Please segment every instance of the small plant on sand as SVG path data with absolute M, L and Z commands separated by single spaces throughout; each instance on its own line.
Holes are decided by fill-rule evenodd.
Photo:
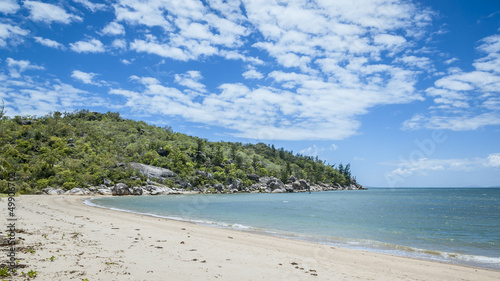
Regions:
M 26 251 L 33 254 L 33 253 L 37 253 L 36 252 L 34 249 L 28 248 L 27 247 Z
M 55 258 L 56 257 L 52 256 L 48 259 L 52 262 L 53 262 Z
M 38 273 L 36 271 L 32 270 L 31 270 L 27 273 L 30 278 L 34 278 L 36 277 Z
M 0 268 L 0 277 L 8 277 L 10 276 L 9 269 L 6 267 L 2 268 Z

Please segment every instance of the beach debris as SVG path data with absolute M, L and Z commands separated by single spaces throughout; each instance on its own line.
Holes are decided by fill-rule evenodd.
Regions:
M 185 244 L 185 242 L 183 241 L 181 241 L 180 244 Z

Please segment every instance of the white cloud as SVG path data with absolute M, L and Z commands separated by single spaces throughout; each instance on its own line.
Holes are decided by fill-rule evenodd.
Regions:
M 407 177 L 416 174 L 425 175 L 430 172 L 435 171 L 457 171 L 468 172 L 483 169 L 486 167 L 493 168 L 500 168 L 500 153 L 494 153 L 484 158 L 479 158 L 445 159 L 434 159 L 422 158 L 411 160 L 400 161 L 396 166 L 399 167 L 389 172 L 392 174 Z
M 487 158 L 487 160 L 485 164 L 485 166 L 491 167 L 500 168 L 500 153 L 493 153 L 495 154 L 490 154 Z
M 463 115 L 459 116 L 434 116 L 428 117 L 421 115 L 416 115 L 403 123 L 403 127 L 407 129 L 418 129 L 422 128 L 433 129 L 439 129 L 457 131 L 464 131 L 475 130 L 487 126 L 500 125 L 500 114 L 495 112 L 484 113 L 480 114 L 475 114 L 462 112 Z
M 433 71 L 434 70 L 432 61 L 427 57 L 406 56 L 404 56 L 397 59 L 395 60 L 398 62 L 402 62 L 411 67 L 413 67 L 429 71 Z
M 449 59 L 443 62 L 447 65 L 449 65 L 457 61 L 459 61 L 459 59 L 457 58 L 453 58 Z
M 70 76 L 86 84 L 99 85 L 101 85 L 101 83 L 94 81 L 94 78 L 99 75 L 98 74 L 90 72 L 89 73 L 80 71 L 78 70 L 74 70 Z
M 27 70 L 42 70 L 45 68 L 44 67 L 36 65 L 31 64 L 31 62 L 27 60 L 15 60 L 11 58 L 7 58 L 6 60 L 9 72 L 11 77 L 13 78 L 17 78 L 21 77 L 21 73 Z
M 48 24 L 55 22 L 64 24 L 68 24 L 72 22 L 78 22 L 82 21 L 82 18 L 76 15 L 71 14 L 67 13 L 64 9 L 58 6 L 46 3 L 35 1 L 24 1 L 23 6 L 30 10 L 30 19 L 37 22 L 44 22 Z
M 106 10 L 107 8 L 105 4 L 97 4 L 92 2 L 88 0 L 73 0 L 73 1 L 81 4 L 93 12 L 99 11 L 102 10 Z
M 74 51 L 80 53 L 100 53 L 105 52 L 105 50 L 104 46 L 101 41 L 100 41 L 96 39 L 91 39 L 87 41 L 80 41 L 73 43 L 70 44 L 70 48 Z
M 127 91 L 123 89 L 113 89 L 113 94 L 123 94 L 128 100 L 127 105 L 137 110 L 148 105 L 158 114 L 177 115 L 191 121 L 220 126 L 234 131 L 233 135 L 247 138 L 298 139 L 342 139 L 356 134 L 360 126 L 360 116 L 368 113 L 371 108 L 382 105 L 407 103 L 423 100 L 422 94 L 416 91 L 417 76 L 424 70 L 430 72 L 434 66 L 428 58 L 415 55 L 414 47 L 423 37 L 431 21 L 432 13 L 408 2 L 377 0 L 328 1 L 322 0 L 307 2 L 296 0 L 283 2 L 266 0 L 237 2 L 214 0 L 202 2 L 191 0 L 181 1 L 140 1 L 120 0 L 114 5 L 116 21 L 124 25 L 143 28 L 148 31 L 140 37 L 129 39 L 131 50 L 180 61 L 200 60 L 215 56 L 243 61 L 253 65 L 241 71 L 244 79 L 265 79 L 264 74 L 256 69 L 256 64 L 272 69 L 266 80 L 268 86 L 260 85 L 253 88 L 237 83 L 221 83 L 216 90 L 209 91 L 202 83 L 186 74 L 176 75 L 173 81 L 190 89 L 182 92 L 191 102 L 181 102 L 168 97 L 175 91 L 160 84 L 144 85 L 144 90 Z M 265 63 L 255 55 L 264 52 L 264 57 L 271 57 Z M 140 101 L 136 96 L 145 95 Z M 137 101 L 141 106 L 133 106 Z
M 124 26 L 116 22 L 111 22 L 103 28 L 102 33 L 106 35 L 124 35 L 125 33 L 125 31 Z
M 9 116 L 22 115 L 31 115 L 42 116 L 51 112 L 58 111 L 72 111 L 77 109 L 81 109 L 84 104 L 86 109 L 98 106 L 108 103 L 104 99 L 60 81 L 56 79 L 39 78 L 38 76 L 31 76 L 24 74 L 21 78 L 0 76 L 1 84 L 1 89 L 0 94 L 5 101 Z M 21 65 L 26 65 L 26 63 L 21 63 Z
M 123 63 L 123 64 L 128 65 L 132 63 L 130 60 L 124 59 L 119 60 Z
M 242 76 L 246 79 L 260 79 L 264 78 L 264 75 L 256 70 L 257 69 L 252 68 L 246 71 L 247 72 L 242 73 Z
M 13 25 L 6 23 L 1 23 L 0 21 L 0 47 L 6 47 L 10 42 L 10 45 L 17 45 L 19 44 L 23 41 L 23 37 L 29 34 L 29 31 Z
M 188 71 L 184 74 L 176 74 L 175 77 L 175 82 L 190 89 L 201 93 L 206 92 L 205 85 L 204 85 L 198 81 L 202 79 L 202 74 L 198 71 Z
M 308 156 L 312 156 L 314 157 L 318 156 L 318 153 L 324 150 L 323 148 L 319 148 L 315 145 L 312 146 L 304 149 L 303 149 L 300 151 L 299 152 L 300 154 Z
M 0 13 L 8 14 L 15 13 L 20 9 L 20 7 L 16 0 L 4 0 L 0 2 Z
M 457 131 L 474 130 L 488 126 L 500 125 L 500 114 L 499 110 L 500 92 L 500 35 L 492 35 L 481 40 L 477 49 L 482 52 L 485 56 L 474 61 L 473 66 L 476 70 L 468 71 L 464 71 L 458 68 L 449 68 L 447 75 L 435 81 L 434 86 L 427 89 L 426 92 L 427 96 L 432 98 L 436 106 L 431 107 L 428 114 L 417 114 L 403 123 L 403 129 L 418 129 L 422 128 L 435 129 L 445 129 Z
M 329 149 L 330 150 L 337 150 L 338 149 L 338 145 L 334 144 L 331 144 L 331 145 Z
M 122 39 L 116 39 L 112 42 L 111 46 L 118 49 L 123 49 L 123 50 L 127 49 L 127 44 L 126 40 Z
M 56 41 L 49 39 L 35 36 L 34 38 L 36 42 L 40 43 L 40 44 L 51 48 L 60 49 L 65 49 L 65 47 L 60 43 Z

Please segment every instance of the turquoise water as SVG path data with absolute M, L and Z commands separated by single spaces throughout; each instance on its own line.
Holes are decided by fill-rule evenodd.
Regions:
M 91 203 L 99 206 L 164 217 L 185 220 L 209 225 L 262 233 L 330 245 L 396 255 L 500 270 L 500 188 L 416 188 L 414 189 L 372 189 L 364 191 L 338 191 L 310 193 L 199 195 L 143 196 L 139 197 L 112 197 L 92 199 Z

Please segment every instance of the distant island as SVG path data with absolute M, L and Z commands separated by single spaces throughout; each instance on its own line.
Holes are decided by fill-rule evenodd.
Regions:
M 186 193 L 285 192 L 299 192 L 333 190 L 357 190 L 364 189 L 351 174 L 350 164 L 329 165 L 316 157 L 301 155 L 262 143 L 248 144 L 225 142 L 214 142 L 172 131 L 171 127 L 158 127 L 139 121 L 123 119 L 119 113 L 108 112 L 104 114 L 87 110 L 81 110 L 70 113 L 55 112 L 42 117 L 30 116 L 0 117 L 0 192 L 5 194 L 9 181 L 14 182 L 21 194 L 34 194 L 38 193 L 55 194 L 149 195 Z

